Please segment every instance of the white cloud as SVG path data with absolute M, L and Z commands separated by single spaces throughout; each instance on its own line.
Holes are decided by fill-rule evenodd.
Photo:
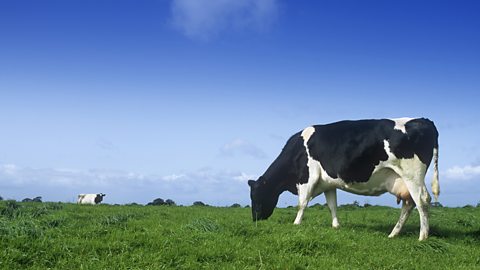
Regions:
M 255 145 L 249 142 L 242 139 L 236 139 L 232 141 L 228 143 L 227 143 L 220 148 L 220 154 L 223 156 L 232 156 L 236 155 L 241 154 L 260 159 L 264 158 L 267 156 L 264 151 Z
M 49 187 L 84 187 L 95 186 L 99 187 L 113 185 L 120 183 L 137 183 L 145 181 L 146 177 L 144 175 L 116 170 L 93 169 L 85 171 L 71 169 L 57 168 L 34 168 L 22 167 L 11 164 L 7 164 L 5 165 L 0 165 L 0 186 L 32 186 L 39 185 Z
M 274 20 L 276 16 L 278 8 L 278 0 L 173 0 L 171 9 L 172 13 L 172 22 L 174 26 L 188 37 L 196 39 L 206 40 L 224 31 L 245 29 L 264 30 L 268 28 Z
M 474 166 L 468 165 L 463 167 L 457 166 L 453 166 L 455 167 L 450 168 L 445 172 L 445 176 L 448 178 L 452 179 L 467 180 L 480 176 L 480 165 L 478 166 Z
M 7 175 L 13 175 L 15 174 L 17 170 L 17 166 L 12 164 L 4 164 L 0 166 L 0 172 L 1 172 Z
M 234 179 L 240 182 L 247 182 L 249 180 L 258 178 L 255 175 L 247 174 L 243 172 L 239 175 L 234 177 Z
M 186 176 L 185 174 L 170 174 L 172 175 L 167 175 L 162 177 L 163 180 L 168 181 L 173 181 L 183 178 L 187 177 Z

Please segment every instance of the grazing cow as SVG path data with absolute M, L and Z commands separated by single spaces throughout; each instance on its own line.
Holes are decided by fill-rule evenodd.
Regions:
M 400 217 L 389 237 L 397 236 L 416 204 L 420 218 L 420 233 L 419 240 L 427 239 L 429 230 L 428 217 L 428 209 L 431 198 L 426 188 L 424 178 L 433 156 L 434 166 L 432 190 L 437 202 L 439 193 L 438 170 L 438 132 L 432 121 L 425 119 L 400 118 L 394 119 L 344 121 L 323 125 L 310 126 L 292 136 L 287 142 L 280 154 L 257 181 L 249 180 L 248 183 L 251 189 L 252 215 L 254 221 L 268 218 L 272 214 L 281 193 L 287 190 L 299 196 L 299 208 L 294 224 L 300 224 L 306 207 L 309 201 L 323 192 L 332 216 L 332 227 L 337 228 L 339 224 L 336 214 L 337 203 L 336 188 L 355 194 L 375 196 L 388 192 L 397 197 L 397 203 L 403 201 Z
M 77 204 L 90 204 L 94 205 L 98 204 L 102 201 L 104 196 L 106 196 L 106 195 L 102 193 L 99 193 L 95 194 L 80 194 L 78 195 Z

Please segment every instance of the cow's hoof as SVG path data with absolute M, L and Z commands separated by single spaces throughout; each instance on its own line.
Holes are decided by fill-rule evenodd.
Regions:
M 334 229 L 338 229 L 340 227 L 340 223 L 339 223 L 337 218 L 335 218 L 337 217 L 333 218 L 332 222 L 332 226 Z
M 419 239 L 417 240 L 422 241 L 423 241 L 427 239 L 428 237 L 428 232 L 425 232 L 421 231 L 420 234 Z
M 420 236 L 418 240 L 420 241 L 424 241 L 427 240 L 428 237 L 426 236 Z

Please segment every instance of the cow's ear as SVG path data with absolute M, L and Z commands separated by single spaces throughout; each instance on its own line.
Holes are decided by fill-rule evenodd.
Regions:
M 256 183 L 255 182 L 254 180 L 248 180 L 248 184 L 250 187 L 254 187 L 252 186 Z

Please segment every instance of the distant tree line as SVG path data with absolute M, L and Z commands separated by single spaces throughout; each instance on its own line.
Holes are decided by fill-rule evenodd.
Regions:
M 173 206 L 178 205 L 171 199 L 164 200 L 161 198 L 157 198 L 150 202 L 146 205 L 160 206 L 158 205 Z M 362 208 L 359 202 L 355 200 L 354 202 L 350 204 L 341 205 L 338 207 L 357 208 Z M 20 202 L 42 202 L 42 196 L 38 196 L 33 198 L 25 198 Z M 201 201 L 196 201 L 191 205 L 196 206 L 211 206 Z M 322 205 L 318 203 L 310 206 L 312 208 L 318 208 L 329 207 L 326 203 Z M 434 202 L 430 204 L 433 207 L 444 207 L 440 202 Z M 239 203 L 235 203 L 229 206 L 231 208 L 238 208 L 242 207 Z M 466 205 L 462 208 L 480 207 L 480 201 L 475 206 L 471 205 Z M 367 202 L 362 207 L 367 207 L 373 206 Z M 140 204 L 134 202 L 125 205 L 133 205 L 135 206 Z M 0 201 L 3 201 L 5 199 L 0 195 Z M 287 206 L 287 208 L 292 208 L 297 206 Z M 249 208 L 249 205 L 246 205 L 245 208 Z M 117 205 L 119 204 L 114 204 Z
M 32 199 L 28 198 L 23 199 L 22 202 L 42 202 L 42 197 L 40 196 L 38 196 Z
M 22 202 L 42 202 L 42 197 L 40 196 L 38 196 L 32 199 L 30 198 L 26 198 L 21 201 Z M 2 196 L 0 196 L 0 201 L 3 201 L 4 200 Z

